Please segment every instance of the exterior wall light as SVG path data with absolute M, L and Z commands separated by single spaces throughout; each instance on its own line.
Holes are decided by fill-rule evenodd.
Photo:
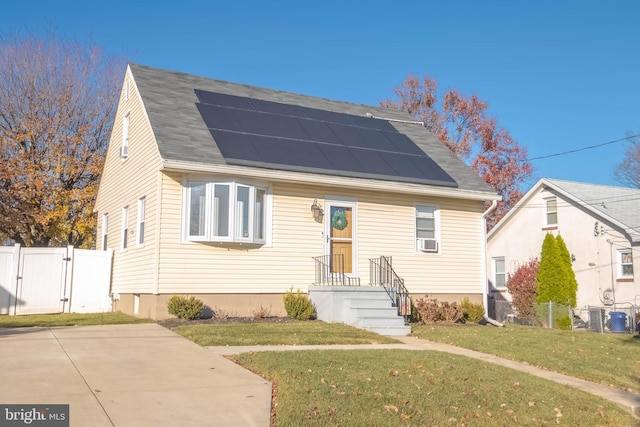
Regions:
M 310 208 L 311 211 L 314 219 L 316 222 L 321 223 L 323 220 L 324 212 L 321 206 L 318 204 L 317 199 L 314 199 L 314 200 Z

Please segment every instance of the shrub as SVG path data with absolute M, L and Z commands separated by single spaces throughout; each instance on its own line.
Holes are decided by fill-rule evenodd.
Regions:
M 463 316 L 464 322 L 477 323 L 484 319 L 485 311 L 484 307 L 481 304 L 473 303 L 467 298 L 465 298 L 460 302 L 460 307 L 463 312 Z
M 284 305 L 288 317 L 299 320 L 309 320 L 316 317 L 316 311 L 314 306 L 306 294 L 302 294 L 299 290 L 295 293 L 291 290 L 284 295 Z
M 227 319 L 233 317 L 238 317 L 236 312 L 232 312 L 224 308 L 216 306 L 212 309 L 213 313 L 213 317 L 217 319 Z
M 430 323 L 454 323 L 463 319 L 464 315 L 463 311 L 457 303 L 451 303 L 444 301 L 440 302 L 436 299 L 427 299 L 421 298 L 415 301 L 415 307 L 419 323 L 423 324 Z
M 512 296 L 512 304 L 516 309 L 520 319 L 529 318 L 535 315 L 535 310 L 534 306 L 537 295 L 537 277 L 539 266 L 539 262 L 537 258 L 531 260 L 516 270 L 513 275 L 509 273 L 507 283 L 507 288 Z
M 167 308 L 169 313 L 181 319 L 191 320 L 200 318 L 204 305 L 202 301 L 192 296 L 188 297 L 184 296 L 173 296 L 167 303 Z
M 271 306 L 267 307 L 260 304 L 259 306 L 251 309 L 251 314 L 254 319 L 261 319 L 271 317 Z

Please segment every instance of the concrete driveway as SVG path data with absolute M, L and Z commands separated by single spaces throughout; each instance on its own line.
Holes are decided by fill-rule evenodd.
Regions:
M 260 377 L 156 324 L 71 327 L 0 329 L 0 404 L 69 404 L 70 426 L 270 426 L 271 384 Z M 0 413 L 0 425 L 4 419 Z

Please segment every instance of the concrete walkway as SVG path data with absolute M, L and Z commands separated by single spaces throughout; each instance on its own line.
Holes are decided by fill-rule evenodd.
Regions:
M 69 404 L 70 426 L 154 426 L 270 426 L 271 384 L 228 360 L 156 324 L 70 327 L 0 329 L 0 404 Z
M 640 395 L 618 389 L 535 367 L 530 365 L 475 351 L 413 337 L 395 337 L 404 343 L 402 344 L 347 345 L 331 345 L 311 346 L 303 345 L 287 346 L 283 345 L 271 346 L 207 347 L 216 354 L 223 355 L 239 354 L 244 352 L 267 351 L 323 350 L 379 349 L 427 350 L 451 353 L 492 363 L 540 377 L 558 383 L 576 388 L 608 400 L 630 412 L 636 417 L 640 419 Z

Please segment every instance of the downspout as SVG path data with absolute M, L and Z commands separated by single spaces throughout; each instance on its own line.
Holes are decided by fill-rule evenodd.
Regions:
M 488 316 L 488 285 L 487 262 L 487 252 L 486 248 L 487 242 L 486 217 L 494 211 L 497 207 L 497 200 L 493 200 L 489 207 L 482 215 L 482 236 L 483 234 L 482 252 L 481 257 L 483 261 L 482 264 L 482 284 L 483 302 L 485 309 L 485 319 L 487 322 L 496 326 L 505 326 Z

